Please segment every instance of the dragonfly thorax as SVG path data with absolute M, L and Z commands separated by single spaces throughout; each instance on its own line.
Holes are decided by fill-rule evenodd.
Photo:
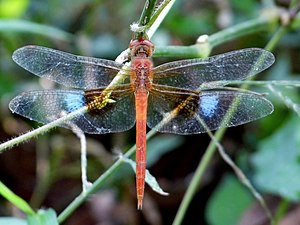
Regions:
M 146 91 L 148 92 L 151 88 L 152 86 L 152 82 L 153 78 L 152 69 L 153 65 L 151 60 L 147 58 L 133 58 L 132 62 L 131 63 L 132 74 L 131 77 L 132 84 L 135 91 L 141 90 Z
M 153 77 L 152 73 L 152 69 L 153 65 L 151 59 L 149 58 L 153 55 L 154 46 L 151 41 L 141 38 L 140 39 L 132 41 L 129 46 L 131 51 L 131 67 L 132 71 L 131 78 L 131 82 L 135 91 L 147 91 L 147 92 L 151 89 Z

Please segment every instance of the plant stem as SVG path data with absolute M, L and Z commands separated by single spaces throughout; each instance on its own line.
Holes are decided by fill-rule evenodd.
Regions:
M 71 42 L 75 39 L 73 35 L 69 33 L 54 27 L 40 24 L 22 20 L 5 19 L 1 19 L 0 22 L 0 31 L 7 32 L 23 32 L 41 35 L 51 38 L 64 41 Z
M 156 0 L 146 0 L 143 11 L 139 20 L 139 26 L 141 27 L 145 26 L 145 30 L 144 28 L 142 31 L 136 33 L 135 36 L 136 39 L 143 38 L 145 37 L 146 33 L 146 25 L 147 25 L 150 20 L 154 10 L 156 4 Z
M 190 203 L 192 199 L 195 194 L 197 187 L 197 186 L 202 178 L 203 175 L 206 168 L 207 168 L 208 164 L 216 150 L 216 141 L 220 141 L 223 136 L 227 128 L 222 128 L 215 132 L 215 140 L 212 140 L 209 145 L 206 151 L 197 168 L 194 176 L 191 181 L 191 183 L 188 188 L 184 196 L 183 200 L 181 204 L 174 220 L 173 225 L 180 225 L 182 222 L 183 218 Z M 284 35 L 286 31 L 285 32 L 286 27 L 282 28 L 279 28 L 277 32 L 274 34 L 272 38 L 268 43 L 265 48 L 270 51 L 274 49 L 276 45 L 283 36 Z M 246 83 L 241 86 L 242 89 L 247 89 L 249 85 L 249 84 Z M 232 33 L 230 32 L 225 32 L 224 38 L 229 37 L 229 33 Z M 241 26 L 243 27 L 247 27 L 251 28 L 253 26 Z M 215 41 L 215 44 L 219 44 L 219 41 Z M 215 35 L 219 38 L 221 36 L 217 35 Z
M 0 195 L 1 195 L 5 198 L 15 206 L 28 215 L 34 215 L 35 213 L 34 211 L 26 201 L 18 196 L 14 193 L 0 181 Z
M 29 140 L 34 137 L 36 137 L 41 134 L 43 134 L 58 126 L 60 126 L 66 123 L 81 114 L 86 113 L 87 109 L 88 108 L 84 107 L 80 109 L 79 109 L 60 118 L 54 121 L 40 127 L 29 132 L 19 136 L 15 138 L 1 144 L 0 145 L 0 152 L 6 149 L 11 148 L 14 146 Z
M 145 3 L 143 11 L 139 20 L 139 25 L 141 26 L 145 26 L 150 20 L 156 4 L 156 0 L 146 0 L 146 3 Z
M 157 9 L 153 14 L 151 18 L 151 19 L 147 25 L 147 35 L 149 36 L 149 40 L 151 38 L 157 29 L 168 13 L 174 4 L 176 0 L 163 0 L 165 1 L 161 2 Z
M 156 47 L 153 57 L 176 57 L 189 58 L 206 57 L 210 54 L 211 50 L 217 46 L 244 36 L 255 33 L 268 31 L 269 32 L 273 30 L 273 25 L 277 23 L 278 17 L 277 11 L 271 9 L 265 13 L 268 16 L 264 16 L 241 23 L 208 36 L 207 42 L 198 43 L 188 46 L 172 46 Z
M 93 184 L 86 192 L 83 192 L 70 203 L 67 207 L 58 217 L 58 222 L 61 223 L 67 218 L 84 202 L 91 194 L 95 193 L 108 177 L 120 166 L 123 161 L 120 159 L 118 159 L 113 165 L 109 167 L 109 169 L 104 172 Z M 129 152 L 131 150 L 130 148 Z M 131 151 L 134 152 L 134 151 L 135 150 Z
M 172 225 L 179 225 L 181 224 L 186 212 L 189 205 L 196 192 L 198 185 L 205 171 L 208 166 L 210 161 L 216 150 L 216 146 L 215 142 L 211 141 L 200 162 L 197 168 L 192 180 L 186 192 L 178 210 L 175 218 Z M 223 136 L 226 130 L 227 129 L 219 129 L 215 134 L 215 140 L 219 141 Z
M 58 217 L 59 224 L 60 223 L 61 223 L 75 211 L 89 196 L 97 191 L 103 184 L 105 180 L 111 176 L 116 169 L 124 162 L 123 159 L 119 158 L 114 164 L 109 167 L 109 169 L 104 172 L 92 185 L 86 192 L 82 192 L 78 197 L 71 202 L 68 206 Z M 132 157 L 135 152 L 136 146 L 134 145 L 123 155 L 126 157 Z M 149 139 L 156 134 L 156 130 L 152 130 L 147 133 L 147 140 Z
M 275 215 L 275 217 L 274 221 L 275 219 L 274 225 L 278 225 L 280 221 L 288 210 L 290 205 L 290 202 L 288 200 L 284 199 L 282 199 L 279 204 L 279 207 L 278 205 Z
M 269 33 L 272 29 L 272 25 L 278 20 L 278 15 L 276 14 L 270 14 L 274 16 L 272 16 L 268 17 L 262 16 L 258 18 L 247 21 L 228 28 L 216 33 L 212 34 L 209 38 L 209 42 L 212 48 L 225 43 L 250 34 L 257 33 L 265 31 L 269 31 Z
M 204 58 L 208 56 L 211 50 L 208 47 L 208 45 L 196 44 L 188 46 L 158 46 L 155 48 L 154 57 L 168 57 L 191 58 Z
M 279 27 L 277 31 L 275 33 L 272 38 L 268 43 L 265 48 L 266 50 L 271 51 L 272 51 L 281 39 L 287 32 L 288 31 L 287 27 Z

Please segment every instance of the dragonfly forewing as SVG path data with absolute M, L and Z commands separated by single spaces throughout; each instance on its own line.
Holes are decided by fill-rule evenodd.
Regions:
M 221 127 L 230 127 L 244 124 L 268 115 L 273 112 L 273 107 L 272 103 L 262 96 L 251 92 L 221 90 L 215 91 L 206 91 L 200 92 L 197 96 L 195 93 L 187 94 L 189 93 L 168 94 L 161 92 L 157 89 L 149 94 L 149 103 L 147 123 L 150 128 L 153 128 L 161 132 L 185 135 L 191 134 L 202 133 L 220 128 Z
M 79 56 L 64 52 L 39 46 L 26 46 L 16 50 L 13 54 L 12 59 L 19 65 L 28 71 L 38 76 L 43 77 L 69 87 L 85 89 L 93 89 L 109 85 L 114 77 L 122 70 L 123 74 L 129 74 L 129 68 L 124 65 L 114 61 L 89 57 Z M 124 83 L 129 82 L 128 75 L 124 82 Z
M 53 121 L 67 114 L 86 106 L 88 106 L 92 99 L 91 94 L 87 99 L 85 91 L 63 90 L 47 90 L 43 91 L 34 91 L 26 92 L 16 97 L 10 102 L 9 107 L 11 111 L 35 121 L 45 124 Z M 69 122 L 78 126 L 83 132 L 88 133 L 101 134 L 115 132 L 121 132 L 129 129 L 135 125 L 134 97 L 132 92 L 127 94 L 115 92 L 110 93 L 110 99 L 102 108 L 92 109 L 85 114 L 79 115 Z M 100 91 L 94 91 L 94 96 L 100 96 L 102 92 Z M 70 128 L 69 124 L 66 124 L 62 127 Z
M 191 90 L 201 89 L 201 85 L 204 84 L 211 87 L 214 86 L 207 83 L 211 82 L 220 81 L 229 81 L 228 83 L 233 80 L 242 80 L 254 75 L 270 67 L 275 61 L 273 54 L 265 50 L 257 48 L 250 48 L 230 52 L 202 59 L 191 59 L 171 62 L 158 66 L 153 69 L 153 74 L 154 76 L 153 83 Z M 217 82 L 215 87 L 220 87 Z

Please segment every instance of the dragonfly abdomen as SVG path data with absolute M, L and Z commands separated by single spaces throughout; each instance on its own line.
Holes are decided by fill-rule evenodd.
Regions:
M 138 209 L 142 209 L 142 204 L 144 193 L 145 180 L 146 160 L 146 127 L 147 107 L 148 93 L 144 91 L 137 91 L 135 95 L 136 113 L 136 183 L 137 193 L 138 205 Z

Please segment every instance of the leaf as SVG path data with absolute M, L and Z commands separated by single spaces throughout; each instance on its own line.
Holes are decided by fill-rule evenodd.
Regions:
M 55 211 L 52 209 L 49 209 L 45 210 L 40 210 L 34 215 L 29 215 L 27 219 L 28 225 L 58 225 L 57 217 Z
M 253 198 L 248 190 L 240 183 L 236 177 L 232 175 L 227 175 L 222 181 L 213 194 L 209 200 L 206 210 L 206 217 L 209 224 L 213 225 L 236 224 L 239 220 L 241 216 L 244 211 L 251 203 Z
M 31 215 L 36 214 L 26 201 L 21 198 L 14 193 L 0 181 L 0 195 L 1 195 L 9 201 L 14 205 L 24 212 L 29 215 Z
M 145 181 L 153 190 L 153 191 L 158 192 L 156 193 L 166 196 L 170 194 L 168 193 L 163 191 L 160 187 L 157 181 L 154 176 L 152 176 L 148 170 L 146 170 L 146 174 Z M 119 156 L 122 157 L 122 160 L 130 165 L 135 172 L 136 172 L 136 163 L 132 160 L 123 156 Z
M 12 217 L 1 217 L 0 220 L 0 224 L 7 225 L 27 225 L 27 224 L 26 220 L 21 219 Z
M 294 116 L 289 118 L 278 131 L 268 138 L 263 141 L 259 144 L 259 151 L 253 155 L 252 160 L 256 172 L 254 176 L 254 182 L 265 192 L 276 194 L 293 201 L 297 201 L 300 200 L 300 181 L 299 177 L 300 165 L 300 121 L 298 117 Z

